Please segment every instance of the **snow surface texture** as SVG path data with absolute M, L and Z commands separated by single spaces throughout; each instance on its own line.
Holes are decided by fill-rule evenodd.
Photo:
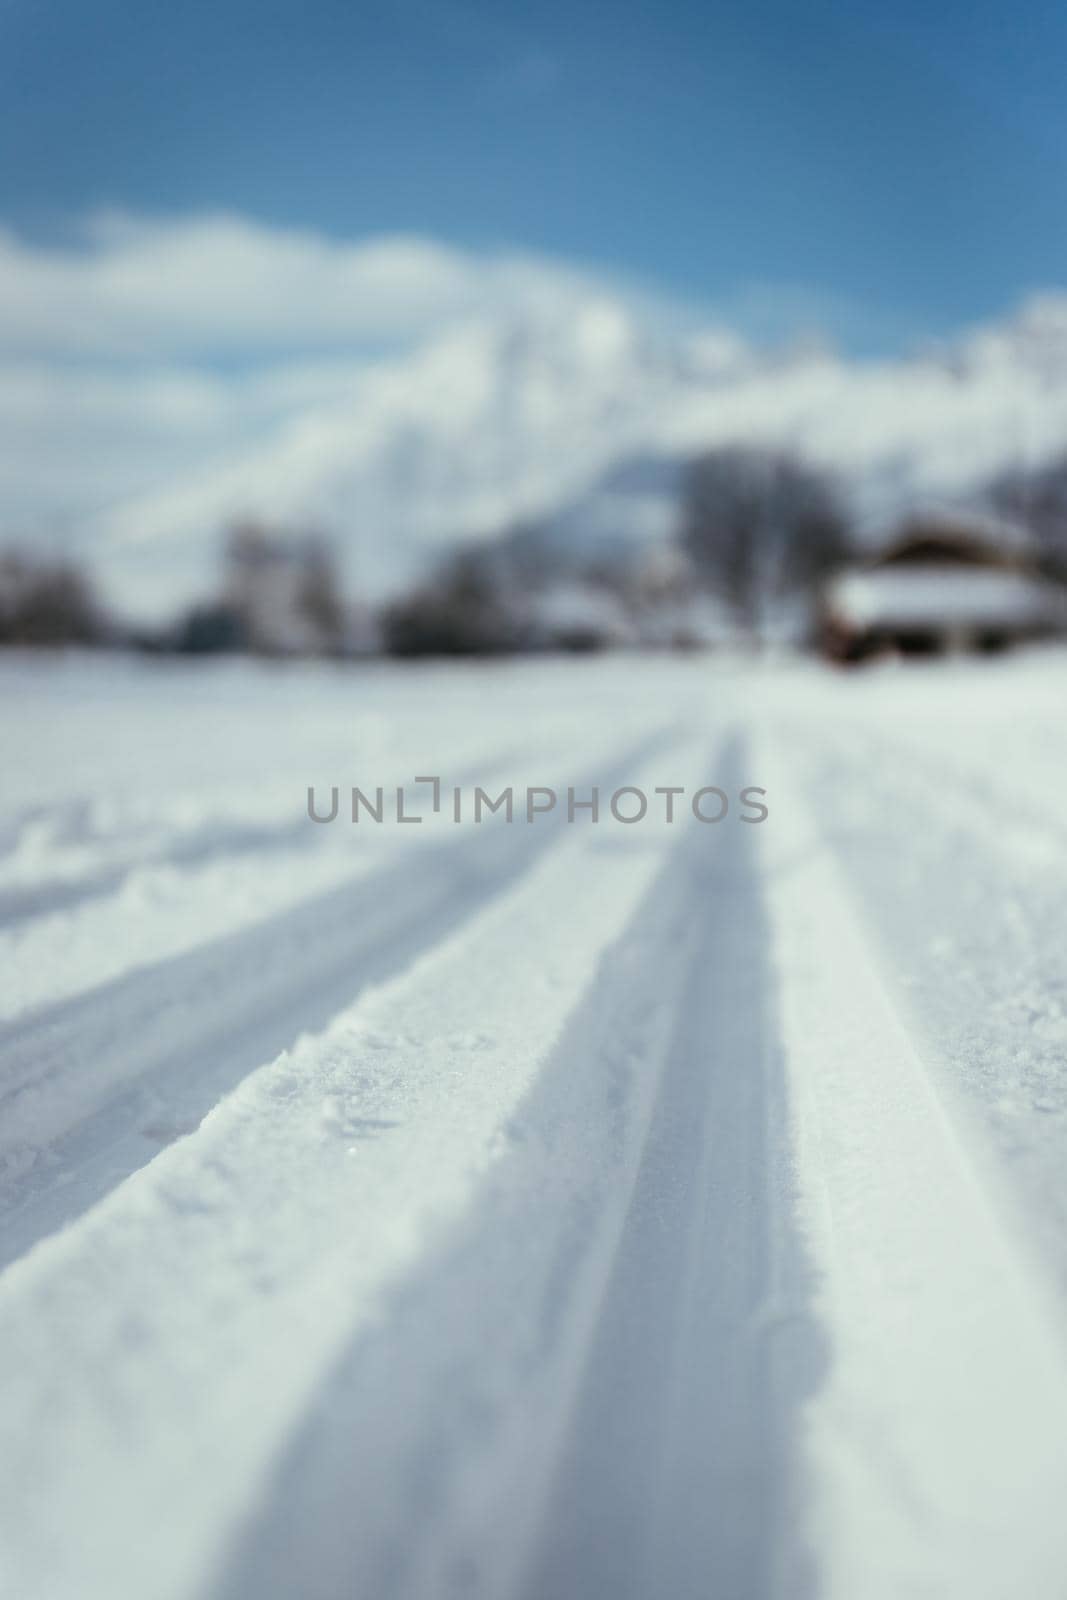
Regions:
M 1059 1600 L 1067 1590 L 1067 1159 L 1067 993 L 1064 988 L 1064 656 L 1050 652 L 993 665 L 829 675 L 818 669 L 669 660 L 353 672 L 6 661 L 0 669 L 0 733 L 20 759 L 5 768 L 0 853 L 0 1595 L 19 1600 L 380 1600 L 827 1596 L 832 1600 Z M 767 788 L 767 823 L 495 821 L 456 825 L 423 802 L 423 823 L 316 827 L 304 817 L 306 785 L 407 783 L 424 771 L 464 785 Z

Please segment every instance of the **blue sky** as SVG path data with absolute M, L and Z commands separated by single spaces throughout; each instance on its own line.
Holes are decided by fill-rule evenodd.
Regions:
M 219 210 L 344 238 L 409 231 L 460 245 L 538 251 L 606 269 L 678 297 L 723 309 L 756 334 L 820 322 L 852 349 L 889 348 L 999 312 L 1029 290 L 1067 280 L 1067 95 L 1067 8 L 1041 0 L 1026 7 L 901 0 L 895 5 L 798 5 L 795 0 L 680 0 L 672 5 L 587 0 L 519 5 L 468 0 L 228 0 L 174 4 L 153 0 L 0 0 L 0 221 L 39 240 L 61 238 L 71 219 L 102 208 L 171 216 Z

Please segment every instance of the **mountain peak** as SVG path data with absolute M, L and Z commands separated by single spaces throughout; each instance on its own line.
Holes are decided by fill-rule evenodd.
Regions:
M 672 327 L 611 290 L 574 278 L 525 297 L 521 305 L 465 315 L 404 352 L 351 367 L 348 383 L 339 378 L 327 402 L 281 418 L 268 441 L 194 479 L 152 491 L 97 519 L 109 573 L 120 582 L 132 566 L 164 573 L 169 600 L 178 568 L 204 573 L 221 529 L 238 515 L 317 526 L 338 540 L 353 584 L 374 595 L 406 581 L 449 540 L 494 536 L 523 519 L 563 517 L 571 538 L 583 537 L 579 507 L 598 502 L 590 536 L 605 537 L 605 518 L 625 517 L 611 471 L 634 458 L 681 459 L 717 442 L 750 439 L 801 452 L 841 476 L 868 510 L 932 493 L 959 497 L 1008 464 L 1044 458 L 1067 443 L 1067 296 L 1035 296 L 1005 321 L 977 329 L 946 349 L 894 361 L 852 362 L 818 345 L 759 352 L 724 328 Z M 666 526 L 666 515 L 644 506 L 645 526 Z

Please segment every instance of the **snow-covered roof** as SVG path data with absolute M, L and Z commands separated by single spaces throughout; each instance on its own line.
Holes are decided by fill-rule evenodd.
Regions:
M 986 553 L 991 564 L 1004 564 L 1033 555 L 1035 541 L 1029 530 L 1017 520 L 1001 516 L 989 509 L 948 501 L 917 499 L 902 513 L 899 509 L 890 520 L 876 520 L 861 528 L 862 542 L 875 549 L 874 562 L 899 558 L 912 542 L 934 540 L 977 554 Z
M 843 574 L 830 585 L 829 604 L 836 614 L 857 627 L 962 624 L 1021 627 L 1047 626 L 1065 620 L 1064 596 L 1050 584 L 1020 571 L 949 564 L 939 565 L 875 567 Z

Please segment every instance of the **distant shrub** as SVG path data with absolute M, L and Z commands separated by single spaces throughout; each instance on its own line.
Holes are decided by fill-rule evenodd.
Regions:
M 179 625 L 174 647 L 181 653 L 196 654 L 230 653 L 243 650 L 246 644 L 246 631 L 241 616 L 235 608 L 223 602 L 197 605 L 188 612 Z
M 381 618 L 384 644 L 388 653 L 400 657 L 501 654 L 521 647 L 523 630 L 489 559 L 478 549 L 461 551 L 449 559 L 434 578 L 386 608 Z
M 110 633 L 87 576 L 71 560 L 44 560 L 16 551 L 0 555 L 0 645 L 33 647 L 57 647 L 69 645 L 94 645 L 104 642 Z

